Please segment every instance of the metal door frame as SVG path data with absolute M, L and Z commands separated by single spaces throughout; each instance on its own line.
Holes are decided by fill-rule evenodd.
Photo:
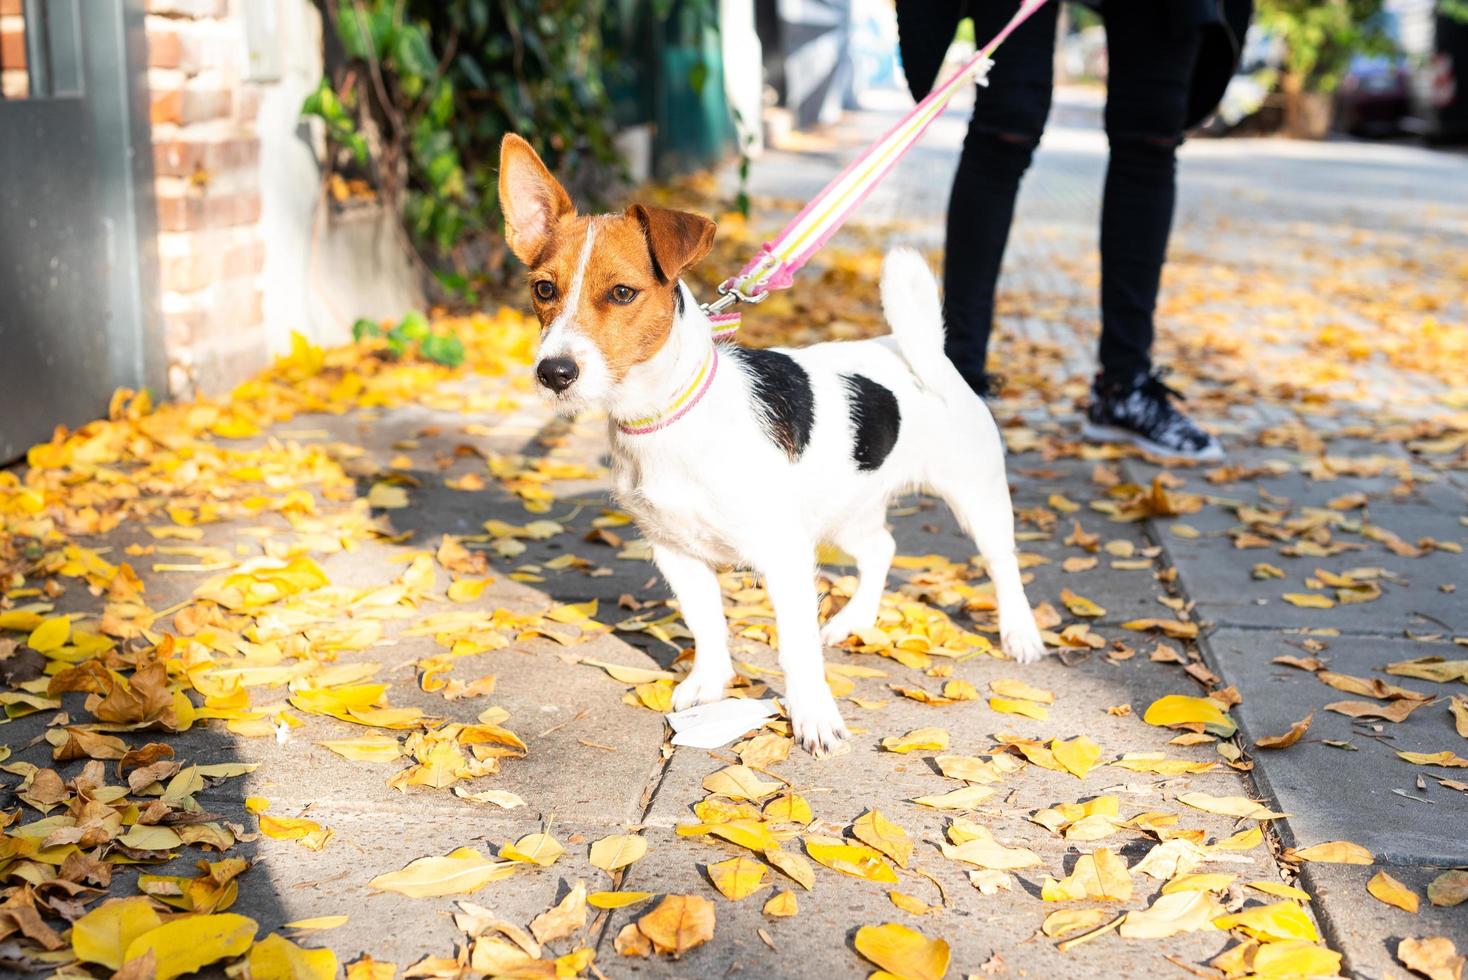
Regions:
M 96 286 L 100 322 L 95 324 L 103 354 L 84 377 L 73 381 L 100 397 L 72 399 L 70 409 L 59 406 L 53 424 L 82 425 L 92 416 L 105 410 L 107 397 L 117 388 L 149 388 L 161 396 L 166 390 L 166 364 L 160 308 L 156 209 L 147 71 L 146 0 L 24 0 L 29 94 L 14 106 L 31 105 L 29 113 L 44 113 L 49 102 L 72 117 L 81 150 L 87 154 L 96 185 L 86 189 L 94 215 L 90 261 L 100 255 Z M 32 419 L 30 426 L 0 434 L 0 465 L 24 452 L 30 440 L 46 438 Z M 31 330 L 61 334 L 93 326 L 86 323 L 47 324 L 43 310 Z M 9 193 L 23 193 L 32 175 L 22 168 L 8 177 Z M 5 242 L 10 249 L 25 249 L 25 240 Z M 0 409 L 7 393 L 0 391 Z

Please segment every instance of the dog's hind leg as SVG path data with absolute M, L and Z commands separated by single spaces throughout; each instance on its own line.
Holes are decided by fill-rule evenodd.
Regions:
M 988 470 L 961 453 L 952 453 L 930 471 L 929 478 L 932 488 L 952 509 L 960 524 L 973 539 L 986 563 L 995 588 L 1002 647 L 1009 656 L 1021 663 L 1037 661 L 1045 654 L 1045 647 L 1023 587 L 1016 552 L 1012 506 L 1003 468 L 995 456 L 995 466 Z
M 654 561 L 676 595 L 684 621 L 694 636 L 696 654 L 693 668 L 687 677 L 675 687 L 672 697 L 673 708 L 678 710 L 722 699 L 733 672 L 728 647 L 728 628 L 722 605 L 722 596 L 716 574 L 706 563 L 689 555 L 655 544 L 652 549 Z
M 795 536 L 775 537 L 780 545 L 755 557 L 754 565 L 763 575 L 776 617 L 779 665 L 785 676 L 784 700 L 796 741 L 813 754 L 823 755 L 838 747 L 849 735 L 825 678 L 823 654 L 819 631 L 812 543 L 796 541 Z
M 855 558 L 859 584 L 845 606 L 822 627 L 821 638 L 825 644 L 839 644 L 853 632 L 874 626 L 878 614 L 881 598 L 896 549 L 892 534 L 885 528 L 885 508 L 877 514 L 874 522 L 862 522 L 833 536 L 832 543 Z

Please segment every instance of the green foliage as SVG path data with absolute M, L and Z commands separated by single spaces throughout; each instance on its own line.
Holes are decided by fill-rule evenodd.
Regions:
M 1389 53 L 1393 43 L 1383 29 L 1383 0 L 1258 0 L 1255 17 L 1260 25 L 1277 34 L 1286 45 L 1285 73 L 1289 83 L 1308 91 L 1331 92 L 1337 87 L 1353 54 Z
M 434 332 L 430 320 L 422 312 L 412 311 L 384 334 L 381 324 L 361 317 L 352 325 L 353 340 L 359 343 L 368 338 L 384 338 L 386 349 L 395 359 L 416 351 L 418 357 L 452 368 L 460 366 L 466 357 L 462 341 L 451 332 Z
M 346 59 L 303 104 L 302 113 L 324 120 L 331 148 L 328 166 L 341 170 L 363 168 L 383 199 L 399 208 L 413 241 L 445 289 L 472 301 L 478 287 L 504 263 L 497 192 L 498 146 L 505 132 L 523 135 L 580 195 L 591 198 L 621 166 L 613 145 L 614 122 L 604 77 L 611 68 L 601 42 L 607 19 L 615 14 L 616 0 L 337 0 L 329 5 L 331 27 Z

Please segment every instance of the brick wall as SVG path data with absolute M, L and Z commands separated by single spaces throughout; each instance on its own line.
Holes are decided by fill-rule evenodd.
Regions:
M 187 395 L 199 390 L 218 391 L 251 374 L 267 361 L 261 276 L 265 250 L 260 228 L 261 202 L 260 143 L 255 126 L 260 97 L 259 87 L 244 78 L 245 34 L 237 5 L 251 0 L 148 0 L 146 26 L 149 54 L 148 74 L 158 210 L 160 283 L 171 395 Z
M 27 97 L 29 88 L 26 66 L 25 27 L 23 15 L 23 0 L 0 0 L 0 98 L 15 99 Z

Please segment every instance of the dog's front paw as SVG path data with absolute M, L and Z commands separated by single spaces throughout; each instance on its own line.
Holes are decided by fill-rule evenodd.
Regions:
M 827 690 L 804 693 L 793 691 L 787 693 L 784 700 L 795 740 L 800 746 L 819 758 L 834 754 L 844 746 L 849 734 L 835 701 Z
M 700 673 L 695 667 L 686 678 L 675 687 L 672 694 L 672 704 L 675 711 L 679 711 L 702 704 L 718 701 L 724 698 L 726 687 L 733 678 L 732 673 L 716 674 L 710 671 Z
M 1001 627 L 1001 645 L 1006 654 L 1019 663 L 1033 663 L 1044 657 L 1047 651 L 1039 630 L 1031 615 L 1026 615 L 1012 628 Z
M 832 646 L 841 644 L 853 633 L 875 626 L 878 612 L 877 608 L 860 608 L 851 601 L 842 609 L 821 627 L 820 635 L 823 644 Z

